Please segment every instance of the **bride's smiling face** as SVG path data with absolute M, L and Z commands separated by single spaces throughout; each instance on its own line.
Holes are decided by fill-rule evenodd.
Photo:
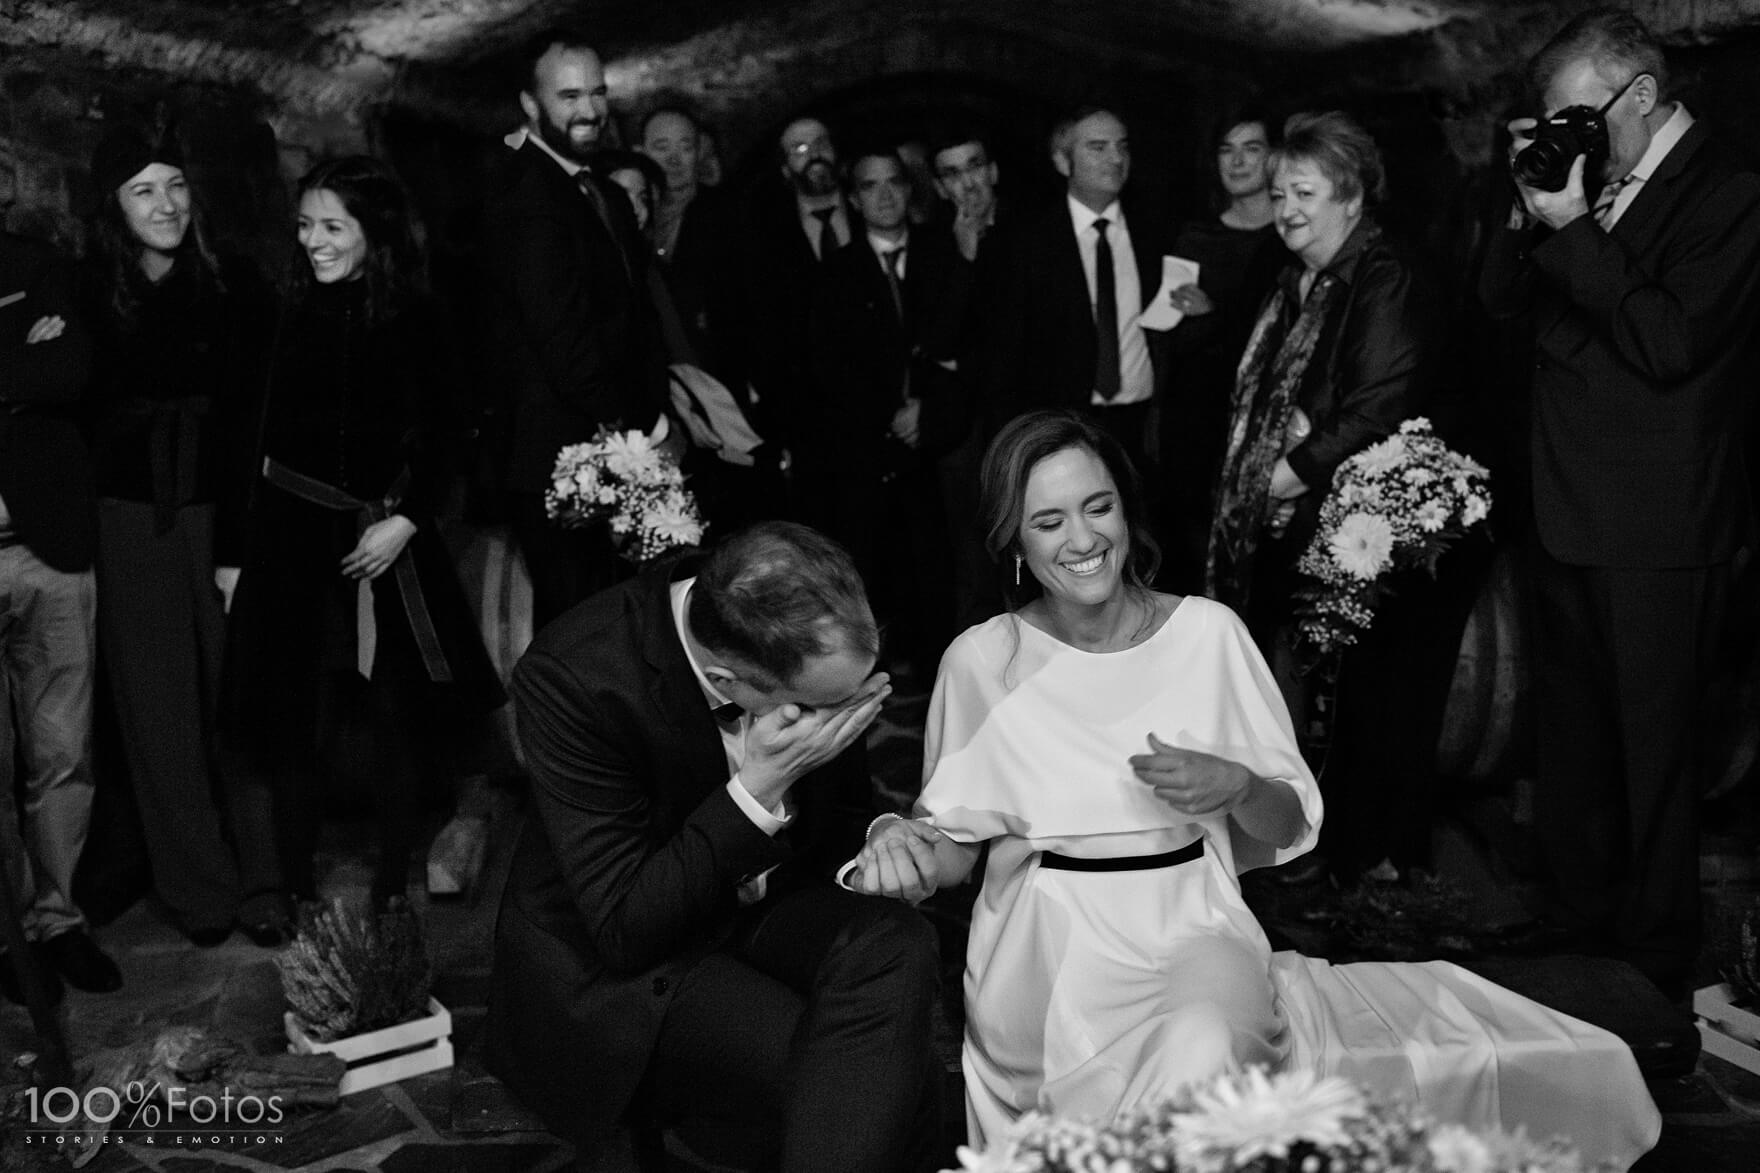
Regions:
M 1100 456 L 1086 448 L 1074 447 L 1055 452 L 1032 467 L 1024 492 L 1019 540 L 1023 559 L 1050 599 L 1085 605 L 1104 603 L 1119 591 L 1130 550 L 1129 532 L 1118 488 Z

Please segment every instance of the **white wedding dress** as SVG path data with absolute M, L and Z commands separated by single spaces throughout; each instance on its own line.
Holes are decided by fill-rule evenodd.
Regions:
M 1098 655 L 1071 647 L 1009 614 L 970 629 L 949 647 L 935 687 L 926 734 L 926 780 L 917 810 L 954 840 L 991 844 L 974 914 L 965 977 L 968 1022 L 963 1054 L 971 1142 L 980 1146 L 1027 1109 L 1104 1119 L 1245 1062 L 1345 1075 L 1376 1093 L 1415 1100 L 1438 1120 L 1566 1137 L 1590 1160 L 1609 1160 L 1623 1169 L 1657 1142 L 1661 1120 L 1627 1047 L 1616 1037 L 1443 962 L 1333 965 L 1289 952 L 1275 953 L 1241 896 L 1238 872 L 1293 859 L 1312 848 L 1322 818 L 1319 791 L 1298 750 L 1284 703 L 1247 631 L 1228 607 L 1187 596 L 1157 632 L 1128 650 Z M 1297 790 L 1310 828 L 1302 842 L 1279 852 L 1234 831 L 1226 818 L 1187 819 L 1132 774 L 1127 758 L 1147 751 L 1150 731 L 1165 742 L 1231 759 Z M 1191 862 L 1146 870 L 1077 871 L 1044 866 L 1046 852 L 1093 858 L 1154 855 L 1202 841 L 1202 855 Z

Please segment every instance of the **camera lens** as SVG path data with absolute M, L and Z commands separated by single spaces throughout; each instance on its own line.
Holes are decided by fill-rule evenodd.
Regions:
M 1548 191 L 1561 191 L 1568 181 L 1571 163 L 1575 152 L 1569 152 L 1569 147 L 1555 138 L 1548 137 L 1535 141 L 1517 155 L 1512 164 L 1512 170 L 1517 180 L 1528 187 Z

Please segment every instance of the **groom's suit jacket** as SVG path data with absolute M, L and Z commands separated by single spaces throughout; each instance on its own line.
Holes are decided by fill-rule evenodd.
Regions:
M 1664 568 L 1708 565 L 1727 560 L 1751 532 L 1753 521 L 1741 426 L 1756 389 L 1755 327 L 1760 310 L 1760 175 L 1737 166 L 1699 121 L 1686 132 L 1607 233 L 1587 215 L 1556 232 L 1502 230 L 1493 236 L 1480 286 L 1487 307 L 1500 316 L 1531 310 L 1535 334 L 1532 446 L 1535 521 L 1546 549 L 1562 562 L 1586 566 Z
M 760 832 L 727 793 L 729 770 L 718 728 L 676 633 L 669 583 L 695 571 L 689 559 L 661 567 L 579 604 L 544 630 L 516 668 L 510 687 L 536 808 L 518 844 L 500 909 L 485 1062 L 554 1128 L 578 1136 L 614 1123 L 629 1105 L 645 1070 L 672 992 L 692 965 L 727 941 L 735 926 L 740 884 L 770 869 L 767 900 L 808 884 L 828 883 L 837 866 L 859 850 L 873 803 L 865 755 L 860 743 L 792 788 L 795 820 L 777 839 Z

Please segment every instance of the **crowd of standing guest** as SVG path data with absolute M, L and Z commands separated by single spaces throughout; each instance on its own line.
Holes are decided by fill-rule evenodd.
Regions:
M 315 895 L 313 761 L 339 710 L 362 716 L 373 733 L 381 901 L 403 892 L 439 714 L 495 707 L 503 699 L 436 531 L 474 402 L 493 491 L 529 572 L 538 626 L 629 574 L 606 528 L 559 528 L 543 504 L 557 450 L 612 426 L 667 429 L 717 535 L 772 517 L 807 521 L 848 548 L 875 604 L 889 668 L 927 680 L 957 632 L 996 613 L 1022 562 L 995 561 L 977 521 L 979 459 L 998 429 L 1031 408 L 1066 408 L 1110 435 L 1145 479 L 1145 537 L 1164 552 L 1158 587 L 1215 596 L 1240 611 L 1299 715 L 1306 702 L 1289 650 L 1293 569 L 1338 464 L 1418 414 L 1435 413 L 1453 391 L 1437 291 L 1421 259 L 1376 222 L 1386 172 L 1372 138 L 1346 115 L 1234 112 L 1214 127 L 1211 212 L 1184 223 L 1135 196 L 1131 128 L 1114 108 L 1070 110 L 1047 139 L 1059 192 L 1035 203 L 1006 181 L 987 131 L 950 122 L 924 145 L 845 141 L 818 115 L 792 118 L 774 140 L 773 182 L 744 202 L 723 193 L 708 126 L 681 105 L 651 109 L 615 151 L 605 65 L 590 42 L 559 33 L 532 42 L 516 99 L 524 121 L 486 181 L 474 290 L 485 331 L 479 354 L 458 354 L 425 285 L 421 226 L 389 167 L 365 156 L 323 162 L 300 182 L 293 276 L 277 290 L 208 246 L 200 204 L 172 139 L 121 128 L 98 148 L 90 253 L 78 282 L 48 253 L 7 237 L 4 401 L 0 476 L 9 603 L 8 660 L 50 630 L 56 664 L 9 668 L 28 795 L 6 851 L 32 938 L 76 986 L 113 989 L 120 976 L 87 934 L 69 889 L 90 809 L 90 706 L 100 641 L 163 907 L 196 944 L 217 944 L 236 926 L 267 945 L 288 933 L 294 901 Z M 1550 306 L 1545 387 L 1603 349 L 1636 421 L 1668 408 L 1657 387 L 1691 386 L 1699 435 L 1657 422 L 1632 443 L 1678 435 L 1679 449 L 1641 465 L 1665 500 L 1665 466 L 1716 455 L 1719 491 L 1739 483 L 1729 386 L 1752 324 L 1753 280 L 1719 268 L 1686 299 L 1670 285 L 1618 305 L 1592 303 L 1574 269 L 1637 282 L 1616 217 L 1671 259 L 1660 198 L 1629 187 L 1596 232 L 1548 194 L 1498 238 L 1508 268 L 1487 271 L 1498 309 L 1531 295 Z M 1613 457 L 1559 456 L 1599 425 L 1561 391 L 1541 399 L 1540 530 L 1559 631 L 1607 627 L 1605 660 L 1626 664 L 1620 615 L 1700 614 L 1672 643 L 1699 647 L 1718 621 L 1722 571 L 1686 583 L 1661 571 L 1727 564 L 1749 514 L 1733 505 L 1631 549 L 1633 527 L 1606 527 L 1598 496 L 1637 490 Z M 1350 879 L 1422 863 L 1419 807 L 1464 601 L 1412 587 L 1341 668 L 1336 748 L 1334 862 Z M 1637 71 L 1607 107 L 1619 164 L 1657 192 L 1698 143 L 1645 36 L 1597 16 L 1537 81 L 1547 108 L 1594 99 L 1611 73 Z M 1746 173 L 1715 172 L 1727 205 L 1693 204 L 1734 247 L 1754 236 Z M 1675 838 L 1691 823 L 1655 782 L 1636 782 L 1631 811 L 1599 794 L 1608 833 L 1658 807 Z M 1561 649 L 1546 679 L 1554 695 L 1600 695 L 1586 683 Z M 1683 880 L 1658 874 L 1637 900 L 1655 921 L 1667 896 Z M 1585 720 L 1640 701 L 1558 709 Z M 1400 655 L 1427 651 L 1416 677 Z

